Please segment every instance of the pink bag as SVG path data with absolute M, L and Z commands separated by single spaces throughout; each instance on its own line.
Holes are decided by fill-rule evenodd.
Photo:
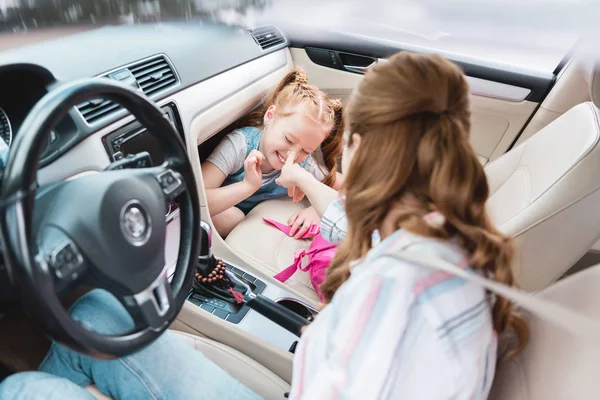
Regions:
M 313 224 L 303 238 L 310 234 L 314 238 L 308 250 L 300 249 L 294 255 L 294 263 L 273 277 L 283 283 L 291 278 L 298 269 L 305 272 L 309 272 L 311 282 L 320 300 L 323 301 L 320 289 L 320 287 L 326 276 L 326 270 L 329 266 L 335 254 L 336 249 L 336 245 L 329 242 L 322 237 L 319 232 L 319 226 Z M 276 227 L 285 233 L 289 234 L 290 227 L 265 218 L 266 222 Z M 304 257 L 307 257 L 306 265 L 302 266 Z

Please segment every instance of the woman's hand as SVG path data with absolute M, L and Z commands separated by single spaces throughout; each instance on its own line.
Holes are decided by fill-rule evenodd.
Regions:
M 296 156 L 296 152 L 290 152 L 286 161 L 281 171 L 280 177 L 275 180 L 277 184 L 288 189 L 288 195 L 293 198 L 293 202 L 296 203 L 304 198 L 304 193 L 299 186 L 299 182 L 312 176 L 305 169 L 294 163 Z
M 292 216 L 288 222 L 288 225 L 292 225 L 289 235 L 294 237 L 296 239 L 300 239 L 308 230 L 312 224 L 320 225 L 321 219 L 313 207 L 309 207 L 296 213 Z
M 244 176 L 243 180 L 248 186 L 252 188 L 253 192 L 259 189 L 262 182 L 262 176 L 261 165 L 265 158 L 261 152 L 257 150 L 252 150 L 244 162 Z

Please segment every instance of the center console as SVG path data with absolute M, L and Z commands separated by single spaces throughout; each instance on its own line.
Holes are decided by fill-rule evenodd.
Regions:
M 285 351 L 294 352 L 301 327 L 310 323 L 319 311 L 299 300 L 282 286 L 270 284 L 228 261 L 216 259 L 212 254 L 212 232 L 210 226 L 202 222 L 203 240 L 201 244 L 201 253 L 193 287 L 188 296 L 187 300 L 203 312 L 209 313 Z
M 214 298 L 207 294 L 200 293 L 196 290 L 192 290 L 188 296 L 188 301 L 218 317 L 234 324 L 239 324 L 251 309 L 246 305 Z M 247 273 L 227 262 L 223 260 L 226 269 L 234 274 L 238 279 L 242 280 L 249 285 L 252 290 L 255 294 L 263 294 L 267 286 L 265 282 Z
M 191 291 L 187 300 L 202 310 L 238 327 L 243 330 L 276 346 L 283 350 L 293 352 L 299 337 L 285 328 L 244 304 L 232 309 L 231 303 L 218 299 L 213 299 Z M 238 277 L 253 283 L 256 288 L 254 292 L 263 296 L 286 308 L 291 312 L 304 318 L 311 322 L 319 311 L 295 297 L 295 295 L 280 286 L 267 283 L 249 274 L 239 267 L 223 260 L 226 264 L 226 268 Z

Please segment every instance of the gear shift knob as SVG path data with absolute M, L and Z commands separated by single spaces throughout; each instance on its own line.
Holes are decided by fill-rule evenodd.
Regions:
M 209 261 L 212 257 L 212 229 L 210 225 L 206 222 L 202 220 L 200 224 L 202 232 L 201 233 L 200 251 L 199 258 L 201 260 Z
M 206 222 L 202 220 L 200 224 L 201 229 L 200 250 L 197 262 L 197 269 L 202 275 L 207 276 L 211 273 L 216 265 L 217 261 L 214 257 L 212 251 L 212 229 L 210 225 Z

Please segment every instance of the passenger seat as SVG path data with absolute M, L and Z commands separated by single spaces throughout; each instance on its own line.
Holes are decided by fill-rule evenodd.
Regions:
M 559 278 L 589 250 L 600 236 L 600 127 L 599 123 L 600 85 L 593 81 L 600 81 L 600 70 L 591 67 L 587 76 L 593 102 L 582 103 L 574 107 L 530 138 L 486 167 L 491 196 L 488 202 L 488 210 L 493 220 L 503 232 L 515 238 L 519 251 L 519 258 L 516 263 L 516 279 L 521 288 L 532 291 L 541 290 Z

